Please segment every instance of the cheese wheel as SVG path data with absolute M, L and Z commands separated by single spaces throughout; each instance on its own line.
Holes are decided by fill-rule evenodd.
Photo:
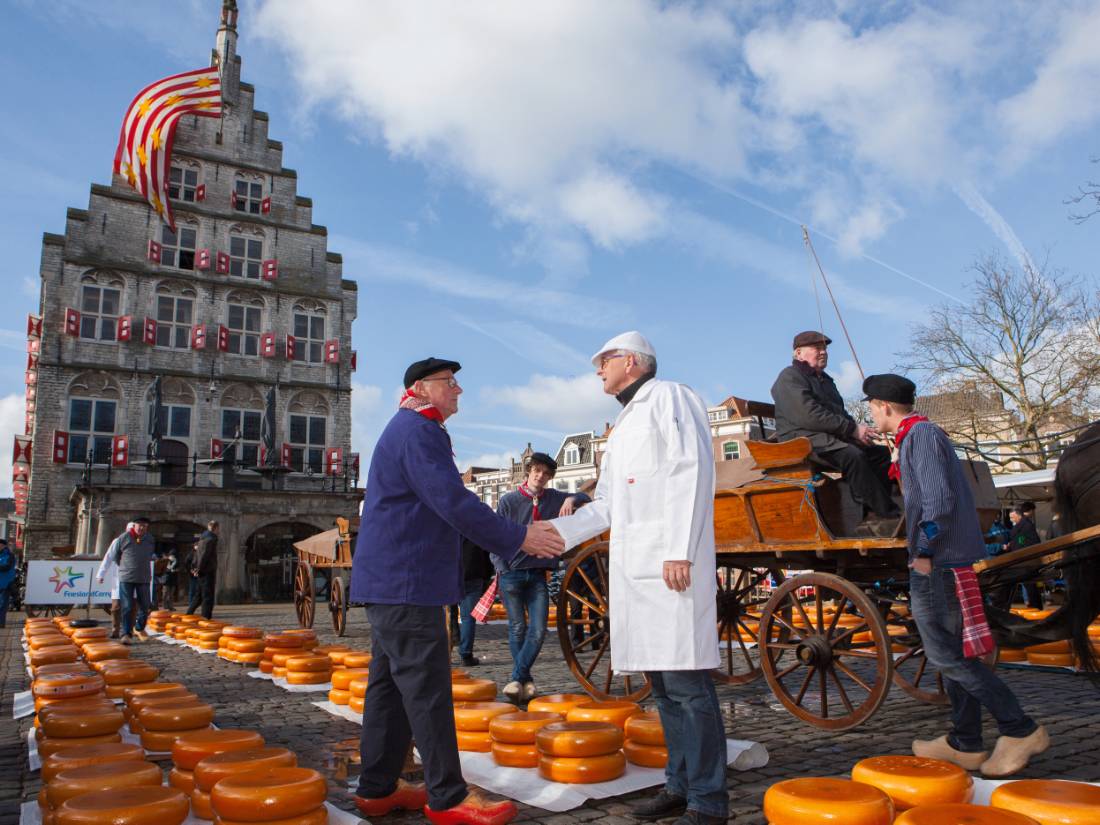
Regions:
M 993 790 L 990 801 L 992 808 L 1010 810 L 1031 817 L 1044 825 L 1097 825 L 1100 821 L 1100 787 L 1085 783 L 1062 780 L 1031 780 L 1012 781 L 999 786 Z
M 105 627 L 90 627 L 88 628 L 78 628 L 73 631 L 70 637 L 76 643 L 98 639 L 109 639 L 110 631 Z
M 998 662 L 1005 663 L 1027 662 L 1027 654 L 1026 650 L 1018 648 L 1005 648 L 1001 647 L 998 653 Z
M 253 627 L 234 625 L 228 625 L 222 628 L 222 635 L 234 639 L 262 640 L 264 634 L 261 629 Z
M 331 661 L 327 656 L 305 655 L 288 657 L 284 665 L 288 672 L 306 673 L 321 672 L 328 673 L 331 669 L 332 665 Z M 276 666 L 280 665 L 277 660 Z
M 367 679 L 368 675 L 368 669 L 362 668 L 346 668 L 339 671 L 334 671 L 332 675 L 332 684 L 334 689 L 349 691 L 351 682 L 358 678 Z
M 1071 644 L 1069 640 L 1061 640 L 1028 646 L 1024 650 L 1029 654 L 1066 654 L 1071 653 Z
M 199 641 L 212 641 L 217 642 L 220 638 L 222 634 L 221 629 L 214 629 L 210 630 L 202 630 L 194 632 L 194 638 Z
M 297 766 L 297 759 L 294 753 L 283 747 L 261 747 L 247 750 L 222 752 L 202 759 L 196 766 L 194 773 L 195 787 L 209 793 L 217 782 L 228 776 L 252 771 Z
M 1070 653 L 1033 653 L 1029 651 L 1027 654 L 1027 660 L 1029 664 L 1046 666 L 1065 667 L 1072 667 L 1074 664 L 1074 656 Z
M 168 781 L 171 786 L 176 788 L 189 796 L 195 787 L 195 776 L 193 771 L 181 769 L 177 767 L 173 767 L 168 774 Z
M 150 707 L 171 707 L 194 706 L 205 704 L 198 696 L 190 692 L 180 693 L 171 690 L 167 696 L 157 693 L 134 698 L 128 705 L 131 714 L 136 716 L 142 709 Z
M 275 666 L 272 671 L 273 677 L 277 679 L 285 679 L 286 675 L 286 671 L 285 667 Z
M 250 664 L 254 665 L 261 663 L 262 653 L 258 652 L 254 652 L 250 653 L 246 652 L 238 652 L 233 654 L 235 657 L 234 661 L 243 664 Z
M 461 669 L 456 668 L 451 670 L 451 678 L 452 682 L 458 680 L 468 679 L 471 678 L 467 672 Z
M 144 761 L 145 755 L 141 747 L 135 744 L 119 742 L 115 743 L 75 746 L 61 750 L 43 759 L 41 771 L 42 781 L 48 783 L 59 773 L 63 771 L 86 766 L 125 761 Z
M 483 752 L 487 753 L 491 751 L 492 744 L 492 740 L 488 731 L 478 731 L 456 730 L 457 742 L 459 751 L 476 752 Z
M 368 676 L 363 675 L 352 679 L 348 683 L 348 689 L 351 696 L 361 699 L 365 697 L 369 684 Z
M 368 668 L 371 660 L 371 654 L 364 652 L 352 652 L 344 655 L 341 663 L 348 668 Z
M 204 820 L 213 820 L 215 816 L 211 805 L 210 794 L 196 788 L 192 792 L 190 797 L 191 801 L 191 812 L 194 817 Z
M 285 677 L 288 684 L 295 685 L 305 685 L 328 684 L 330 677 L 329 671 L 319 672 L 297 672 L 288 670 Z
M 157 753 L 171 753 L 178 739 L 184 736 L 214 730 L 211 726 L 192 730 L 169 730 L 163 731 L 141 730 L 140 737 L 142 745 L 146 750 Z
M 93 710 L 80 709 L 54 712 L 41 719 L 41 729 L 47 738 L 65 738 L 99 736 L 118 732 L 125 722 L 122 713 L 117 710 Z
M 344 649 L 340 650 L 333 650 L 328 654 L 334 665 L 341 665 L 346 667 L 345 657 L 349 655 L 353 655 L 357 656 L 362 655 L 369 655 L 363 651 L 348 649 Z
M 207 704 L 177 706 L 165 705 L 144 707 L 136 713 L 138 721 L 148 731 L 167 731 L 192 730 L 209 726 L 213 721 L 215 714 L 213 707 Z
M 533 744 L 526 744 L 506 742 L 493 740 L 491 744 L 491 753 L 496 764 L 507 767 L 526 768 L 533 768 L 538 767 L 539 759 L 539 753 L 537 747 Z
M 580 704 L 591 702 L 591 697 L 584 694 L 554 694 L 538 697 L 529 702 L 527 708 L 528 712 L 555 712 L 564 716 L 574 707 Z
M 494 716 L 489 722 L 489 731 L 494 742 L 527 745 L 534 745 L 537 733 L 540 729 L 550 723 L 563 721 L 561 714 L 548 712 L 510 712 Z
M 280 767 L 255 770 L 228 776 L 220 780 L 211 791 L 212 809 L 218 816 L 241 821 L 259 822 L 309 813 L 324 803 L 328 793 L 327 783 L 323 776 L 315 770 L 298 767 Z
M 454 704 L 454 716 L 456 729 L 460 731 L 469 731 L 488 732 L 491 720 L 497 716 L 514 712 L 516 707 L 510 703 L 494 702 L 463 702 Z
M 86 702 L 97 702 L 110 701 L 104 692 L 69 698 L 54 698 L 38 697 L 34 699 L 34 706 L 36 713 L 50 706 L 62 706 L 71 707 Z
M 199 640 L 195 646 L 201 650 L 218 650 L 218 644 L 217 640 Z
M 61 663 L 33 666 L 34 674 L 34 678 L 48 674 L 64 673 L 75 674 L 94 674 L 94 671 L 84 663 L 79 661 L 72 663 Z
M 894 806 L 888 795 L 873 786 L 844 779 L 824 777 L 802 777 L 772 784 L 765 793 L 763 809 L 768 825 L 837 825 L 891 825 L 894 815 Z M 843 811 L 844 820 L 837 819 L 837 811 Z
M 169 696 L 182 695 L 189 692 L 182 683 L 174 682 L 154 682 L 144 685 L 126 686 L 123 697 L 127 704 L 139 697 L 150 696 Z
M 357 713 L 363 713 L 365 704 L 365 697 L 359 697 L 352 694 L 349 699 L 348 704 L 349 709 Z
M 313 641 L 315 642 L 317 638 L 316 631 L 310 628 L 290 628 L 281 632 L 285 635 L 298 637 Z
M 76 768 L 60 772 L 46 787 L 46 796 L 50 806 L 55 809 L 67 800 L 79 795 L 87 793 L 142 786 L 160 786 L 163 778 L 159 767 L 152 763 L 143 761 L 124 761 Z
M 573 784 L 588 784 L 609 781 L 617 778 L 625 772 L 626 760 L 621 750 L 604 755 L 587 757 L 556 757 L 543 754 L 539 757 L 538 769 L 540 776 L 551 781 Z
M 351 697 L 350 691 L 333 688 L 328 692 L 328 699 L 334 704 L 344 706 L 348 705 Z
M 39 650 L 47 647 L 66 646 L 70 646 L 73 644 L 68 637 L 59 632 L 32 636 L 28 641 L 28 647 L 32 650 Z
M 244 652 L 248 653 L 263 652 L 265 645 L 261 639 L 251 638 L 238 638 L 232 637 L 227 640 L 226 647 L 230 650 L 236 652 Z
M 624 726 L 624 734 L 626 739 L 640 745 L 665 746 L 666 742 L 659 714 L 655 712 L 640 712 L 628 718 Z
M 304 640 L 299 636 L 281 634 L 267 634 L 263 639 L 267 648 L 271 648 L 286 649 L 301 648 Z
M 130 647 L 120 644 L 85 645 L 84 655 L 85 659 L 90 662 L 95 662 L 114 659 L 127 659 L 130 655 Z
M 111 744 L 121 742 L 121 736 L 117 733 L 76 737 L 44 738 L 38 742 L 38 751 L 40 758 L 44 759 L 59 751 L 81 745 Z
M 668 757 L 668 750 L 666 746 L 646 744 L 630 739 L 625 739 L 623 747 L 623 752 L 628 762 L 638 766 L 654 768 L 663 768 L 667 765 Z
M 180 622 L 184 625 L 196 625 L 203 620 L 201 616 L 190 614 L 184 614 L 179 617 Z
M 851 772 L 852 780 L 874 786 L 886 793 L 893 801 L 896 810 L 901 811 L 922 804 L 951 803 L 969 803 L 973 794 L 973 782 L 969 774 L 962 768 L 947 761 L 907 755 L 869 757 L 857 762 Z
M 299 650 L 290 650 L 292 651 L 278 652 L 272 656 L 272 660 L 275 666 L 281 668 L 286 668 L 287 662 L 290 658 L 298 657 L 302 657 L 305 655 L 303 651 Z
M 91 696 L 68 700 L 52 702 L 41 708 L 36 714 L 34 721 L 34 728 L 40 728 L 45 720 L 55 713 L 102 713 L 118 711 L 118 707 L 103 694 L 98 694 Z
M 126 690 L 132 686 L 144 686 L 156 683 L 152 681 L 146 681 L 148 682 L 131 683 L 116 685 L 108 685 L 105 690 L 105 694 L 112 699 L 120 699 L 124 700 Z
M 452 682 L 452 694 L 454 702 L 482 702 L 495 700 L 497 693 L 497 686 L 494 681 L 482 679 L 470 679 L 466 681 Z
M 66 646 L 48 647 L 30 651 L 29 655 L 31 666 L 76 662 L 80 657 L 80 650 L 71 644 Z
M 144 728 L 141 726 L 139 721 L 135 717 L 128 720 L 128 728 L 130 733 L 140 738 L 141 733 L 144 732 Z
M 631 716 L 642 711 L 637 703 L 626 701 L 610 700 L 608 701 L 592 701 L 577 705 L 568 711 L 566 715 L 566 721 L 603 722 L 614 724 L 620 728 L 624 728 L 626 720 Z
M 188 798 L 177 789 L 163 786 L 155 787 L 142 786 L 117 790 L 99 791 L 78 796 L 68 800 L 55 811 L 55 825 L 159 825 L 181 825 L 190 810 Z
M 1015 812 L 977 805 L 950 803 L 941 804 L 921 805 L 901 813 L 894 821 L 893 825 L 1040 825 L 1039 821 Z
M 338 652 L 342 653 L 351 651 L 347 645 L 337 644 L 335 645 L 327 645 L 319 646 L 313 649 L 314 655 L 324 655 L 330 658 L 330 662 L 335 663 L 331 655 Z
M 272 674 L 274 667 L 271 661 L 264 660 L 260 659 L 262 660 L 258 663 L 260 672 L 267 674 Z
M 243 751 L 264 747 L 263 737 L 257 732 L 249 730 L 226 728 L 215 730 L 209 730 L 186 735 L 178 740 L 172 750 L 173 761 L 177 767 L 193 771 L 200 761 L 216 754 L 232 751 Z
M 541 728 L 536 735 L 536 743 L 540 751 L 548 756 L 573 758 L 605 755 L 617 751 L 622 747 L 624 739 L 622 729 L 610 723 L 598 722 L 573 722 L 567 721 L 548 724 Z
M 74 698 L 98 693 L 104 690 L 105 682 L 103 678 L 97 674 L 92 674 L 76 672 L 42 674 L 32 682 L 32 693 L 35 697 L 52 698 Z
M 265 821 L 265 825 L 328 825 L 329 817 L 327 808 L 323 805 L 310 812 L 298 816 Z M 222 818 L 215 815 L 215 825 L 245 825 L 241 822 Z

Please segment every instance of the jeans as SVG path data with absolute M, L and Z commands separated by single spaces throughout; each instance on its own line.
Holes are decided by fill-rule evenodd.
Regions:
M 962 619 L 955 588 L 954 572 L 950 569 L 934 568 L 930 576 L 910 571 L 910 608 L 922 641 L 926 658 L 942 674 L 951 706 L 952 728 L 947 740 L 954 749 L 966 752 L 980 752 L 984 750 L 982 740 L 981 707 L 985 706 L 994 717 L 1001 735 L 1023 738 L 1036 730 L 1037 724 L 1023 712 L 1016 697 L 1002 680 L 978 659 L 964 657 L 962 641 Z
M 464 658 L 472 656 L 475 637 L 476 622 L 471 613 L 479 600 L 486 587 L 485 581 L 481 579 L 465 580 L 464 587 L 464 596 L 459 606 L 460 623 L 459 632 L 459 655 Z
M 547 629 L 549 603 L 545 568 L 504 571 L 499 575 L 499 593 L 508 615 L 509 633 L 509 647 L 513 662 L 511 681 L 527 683 L 532 681 L 531 669 L 541 650 Z
M 650 671 L 648 674 L 664 732 L 668 754 L 666 769 L 666 792 L 686 799 L 688 809 L 710 816 L 727 818 L 729 800 L 726 785 L 726 769 L 727 755 L 725 734 L 711 672 L 707 670 Z
M 119 587 L 123 629 L 123 636 L 131 636 L 134 629 L 143 632 L 151 604 L 151 583 L 120 582 Z

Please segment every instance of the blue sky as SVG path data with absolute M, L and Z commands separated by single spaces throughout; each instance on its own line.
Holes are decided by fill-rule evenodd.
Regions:
M 766 400 L 775 373 L 788 361 L 792 333 L 819 325 L 799 223 L 808 224 L 866 371 L 887 371 L 907 346 L 909 327 L 937 303 L 965 297 L 969 265 L 990 251 L 1016 262 L 1030 257 L 1094 282 L 1099 219 L 1077 226 L 1063 201 L 1100 168 L 1089 159 L 1100 154 L 1100 2 L 875 3 L 629 2 L 625 0 L 470 3 L 242 1 L 238 51 L 288 167 L 298 170 L 300 194 L 314 198 L 314 221 L 329 228 L 330 249 L 343 254 L 345 276 L 359 281 L 353 442 L 364 455 L 391 413 L 404 367 L 417 358 L 435 354 L 462 360 L 463 410 L 450 424 L 459 463 L 496 464 L 528 443 L 552 452 L 565 432 L 599 428 L 615 414 L 615 403 L 601 394 L 586 357 L 612 335 L 633 327 L 646 333 L 658 351 L 662 376 L 691 384 L 712 404 L 731 394 Z M 137 89 L 156 78 L 207 64 L 221 6 L 218 0 L 152 0 L 147 3 L 1 0 L 9 116 L 0 123 L 0 228 L 9 311 L 0 325 L 4 393 L 0 393 L 0 446 L 10 456 L 11 433 L 22 428 L 25 315 L 36 310 L 41 232 L 62 232 L 66 207 L 85 207 L 90 182 L 107 183 L 122 111 Z M 830 370 L 849 394 L 859 378 L 827 305 L 824 328 L 836 339 Z

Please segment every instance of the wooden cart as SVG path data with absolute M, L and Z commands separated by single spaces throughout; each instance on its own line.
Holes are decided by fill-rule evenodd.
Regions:
M 336 528 L 316 535 L 295 544 L 298 559 L 294 577 L 294 605 L 300 626 L 306 628 L 312 627 L 315 619 L 316 606 L 319 599 L 327 602 L 334 630 L 338 636 L 343 636 L 346 630 L 350 573 L 359 518 L 336 518 Z

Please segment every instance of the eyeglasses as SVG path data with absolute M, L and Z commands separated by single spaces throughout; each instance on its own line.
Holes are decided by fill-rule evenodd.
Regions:
M 621 353 L 602 356 L 599 363 L 599 368 L 603 369 L 609 361 L 619 358 L 625 357 L 625 354 Z
M 443 377 L 439 378 L 430 378 L 420 379 L 424 382 L 433 381 L 443 381 L 447 382 L 447 387 L 453 389 L 458 387 L 458 381 L 453 377 Z

